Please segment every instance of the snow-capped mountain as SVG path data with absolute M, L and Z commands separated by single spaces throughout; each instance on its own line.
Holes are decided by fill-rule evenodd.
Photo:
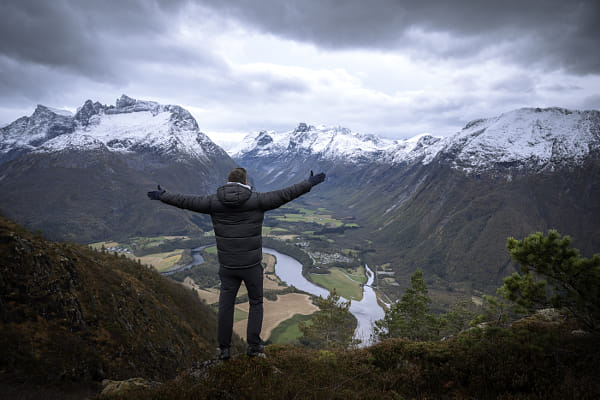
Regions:
M 158 183 L 167 190 L 207 195 L 226 181 L 227 173 L 236 166 L 231 158 L 200 131 L 196 121 L 188 111 L 176 105 L 162 105 L 155 102 L 136 100 L 123 95 L 111 107 L 89 100 L 73 114 L 39 105 L 31 116 L 23 117 L 0 129 L 0 191 L 4 194 L 0 200 L 0 211 L 16 221 L 33 229 L 42 229 L 48 236 L 62 240 L 91 241 L 130 235 L 150 235 L 174 233 L 187 234 L 201 231 L 198 224 L 208 230 L 207 220 L 170 208 L 150 203 L 145 192 L 155 189 Z
M 435 137 L 425 134 L 406 140 L 392 140 L 371 134 L 361 134 L 342 127 L 315 126 L 301 123 L 294 130 L 285 132 L 263 131 L 256 134 L 249 134 L 236 146 L 228 150 L 232 157 L 239 159 L 259 157 L 276 157 L 316 156 L 322 160 L 342 162 L 355 164 L 374 163 L 399 163 L 418 158 L 423 158 L 426 163 L 440 150 L 440 144 L 444 142 L 441 137 Z
M 455 168 L 471 171 L 487 170 L 500 166 L 512 166 L 520 169 L 529 168 L 536 170 L 564 165 L 579 165 L 592 153 L 600 151 L 600 111 L 574 111 L 558 108 L 539 109 L 525 108 L 506 113 L 497 117 L 472 121 L 460 132 L 450 138 L 444 147 L 443 152 L 448 155 L 453 155 L 453 164 Z
M 326 172 L 328 178 L 311 193 L 312 205 L 355 217 L 361 230 L 343 232 L 351 243 L 372 242 L 375 251 L 366 256 L 366 262 L 375 265 L 389 264 L 400 283 L 420 267 L 431 282 L 443 290 L 448 281 L 451 287 L 475 288 L 493 293 L 505 277 L 515 270 L 505 246 L 508 236 L 521 237 L 533 232 L 554 229 L 573 237 L 575 246 L 590 256 L 600 248 L 600 111 L 571 111 L 557 108 L 541 109 L 527 108 L 512 111 L 495 117 L 471 122 L 454 135 L 445 137 L 421 135 L 405 140 L 392 140 L 355 133 L 347 129 L 300 124 L 296 129 L 286 132 L 264 132 L 248 135 L 232 155 L 239 164 L 246 167 L 260 190 L 278 188 L 308 176 L 310 170 Z
M 375 160 L 391 147 L 395 146 L 396 142 L 373 135 L 365 135 L 352 132 L 348 129 L 341 127 L 314 126 L 301 123 L 292 131 L 278 133 L 273 131 L 262 131 L 257 134 L 248 134 L 239 145 L 229 151 L 233 157 L 240 158 L 247 156 L 257 157 L 282 155 L 286 153 L 292 154 L 317 155 L 325 159 L 336 160 L 345 160 L 351 162 L 359 162 L 368 159 Z
M 123 95 L 117 101 L 115 106 L 107 106 L 87 100 L 83 106 L 73 115 L 67 111 L 53 109 L 39 104 L 32 116 L 21 118 L 0 130 L 0 160 L 6 160 L 27 152 L 49 153 L 70 150 L 103 150 L 120 153 L 151 152 L 181 158 L 191 157 L 201 159 L 206 158 L 209 153 L 222 152 L 207 136 L 200 131 L 197 123 L 190 113 L 179 106 L 159 104 L 155 102 L 136 100 Z
M 439 155 L 451 163 L 453 168 L 469 172 L 490 170 L 498 167 L 539 168 L 567 164 L 580 163 L 592 152 L 600 150 L 600 111 L 573 111 L 557 108 L 543 109 L 521 109 L 509 112 L 493 118 L 472 121 L 461 131 L 450 137 L 437 137 L 425 134 L 405 140 L 391 140 L 371 135 L 363 135 L 342 127 L 309 126 L 302 122 L 294 131 L 278 133 L 265 131 L 247 136 L 237 147 L 229 151 L 235 159 L 243 160 L 260 157 L 279 158 L 316 157 L 322 161 L 341 162 L 352 164 L 377 163 L 396 165 L 418 162 L 425 165 L 430 163 Z

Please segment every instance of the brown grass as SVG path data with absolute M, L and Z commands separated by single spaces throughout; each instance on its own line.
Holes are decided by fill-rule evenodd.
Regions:
M 164 271 L 168 269 L 174 265 L 179 261 L 184 250 L 180 249 L 169 252 L 159 253 L 155 253 L 145 256 L 139 258 L 142 264 L 146 264 L 151 265 L 159 272 Z M 135 257 L 136 261 L 138 258 Z
M 279 295 L 277 301 L 271 301 L 264 298 L 264 313 L 262 333 L 261 335 L 264 339 L 270 337 L 272 330 L 284 321 L 292 317 L 296 314 L 309 315 L 319 310 L 312 302 L 308 295 L 296 293 L 289 293 L 291 294 Z M 246 334 L 247 319 L 236 322 L 234 325 L 234 331 L 244 339 Z M 247 312 L 249 311 L 249 304 L 248 302 L 237 305 L 237 308 Z
M 273 329 L 281 323 L 297 314 L 308 315 L 315 312 L 319 309 L 313 304 L 308 295 L 294 293 L 289 294 L 278 295 L 276 302 L 264 298 L 264 312 L 262 333 L 261 336 L 265 338 L 269 337 Z M 275 257 L 265 253 L 263 260 L 266 265 L 263 284 L 265 290 L 280 290 L 286 287 L 274 273 L 274 268 L 276 261 Z M 191 278 L 187 277 L 182 284 L 187 287 L 196 290 L 198 296 L 209 304 L 217 303 L 219 299 L 219 288 L 201 289 Z M 247 318 L 234 323 L 234 332 L 244 338 L 246 337 Z M 235 308 L 248 313 L 249 309 L 249 302 L 237 304 Z M 237 297 L 247 295 L 247 290 L 244 284 L 242 284 Z
M 265 253 L 263 253 L 263 262 L 265 265 L 265 273 L 272 274 L 270 273 L 275 273 L 275 269 L 276 259 L 273 255 Z
M 219 298 L 219 290 L 214 288 L 208 289 L 201 289 L 190 277 L 186 277 L 182 284 L 187 287 L 196 290 L 196 291 L 201 299 L 205 300 L 207 304 L 217 303 Z

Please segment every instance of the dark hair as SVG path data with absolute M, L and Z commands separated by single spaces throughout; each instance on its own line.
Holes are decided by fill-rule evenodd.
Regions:
M 231 182 L 236 182 L 244 184 L 246 184 L 247 178 L 247 173 L 245 169 L 241 167 L 237 167 L 230 172 L 228 176 L 228 181 Z

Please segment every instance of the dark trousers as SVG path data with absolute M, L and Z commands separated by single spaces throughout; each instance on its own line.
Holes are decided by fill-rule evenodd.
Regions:
M 263 313 L 263 270 L 261 264 L 254 267 L 241 269 L 226 268 L 221 266 L 219 270 L 219 275 L 221 283 L 219 302 L 218 325 L 218 339 L 220 348 L 226 348 L 230 347 L 233 327 L 235 300 L 242 281 L 243 281 L 247 289 L 250 305 L 249 310 L 247 330 L 247 341 L 249 345 L 254 346 L 261 344 L 260 334 L 262 329 Z

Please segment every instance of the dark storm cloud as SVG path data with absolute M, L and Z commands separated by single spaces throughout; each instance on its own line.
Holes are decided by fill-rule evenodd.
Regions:
M 276 0 L 233 0 L 221 2 L 206 0 L 205 5 L 272 34 L 331 48 L 363 48 L 400 49 L 416 55 L 425 50 L 425 56 L 436 56 L 460 58 L 477 55 L 502 43 L 502 53 L 494 56 L 520 64 L 537 66 L 547 70 L 564 69 L 576 74 L 600 73 L 600 52 L 597 47 L 600 40 L 600 2 L 596 0 L 570 1 L 559 0 L 499 1 L 463 0 L 459 1 L 389 0 L 323 0 L 319 1 L 291 0 L 284 1 Z M 435 42 L 419 37 L 418 33 L 447 35 L 448 41 Z
M 554 105 L 598 108 L 600 1 L 528 0 L 485 1 L 369 0 L 0 0 L 0 125 L 31 112 L 37 103 L 74 110 L 88 98 L 112 105 L 121 92 L 139 98 L 192 106 L 217 130 L 234 131 L 262 129 L 304 119 L 319 123 L 333 123 L 394 136 L 423 132 L 452 133 L 460 121 L 492 115 L 521 106 Z
M 28 64 L 44 65 L 90 76 L 100 80 L 105 79 L 114 79 L 119 73 L 116 59 L 127 58 L 139 54 L 138 47 L 148 42 L 158 41 L 169 28 L 169 22 L 180 11 L 181 5 L 178 1 L 137 0 L 133 1 L 106 1 L 66 0 L 45 1 L 33 0 L 2 0 L 0 16 L 0 55 Z M 160 52 L 160 48 L 146 54 L 150 57 Z
M 564 69 L 575 74 L 600 73 L 600 2 L 596 0 L 470 1 L 433 2 L 422 0 L 321 0 L 317 1 L 295 0 L 232 0 L 224 1 L 202 0 L 102 0 L 3 0 L 0 6 L 0 55 L 22 62 L 49 66 L 88 76 L 97 81 L 121 80 L 122 63 L 166 60 L 226 68 L 219 59 L 208 52 L 194 51 L 180 46 L 171 36 L 180 16 L 199 11 L 201 15 L 191 16 L 201 25 L 207 17 L 221 22 L 231 18 L 276 36 L 312 43 L 319 47 L 334 49 L 350 49 L 354 48 L 392 50 L 421 58 L 466 60 L 482 54 L 492 58 L 549 70 Z M 193 3 L 200 7 L 188 7 Z M 212 9 L 212 15 L 204 14 Z

